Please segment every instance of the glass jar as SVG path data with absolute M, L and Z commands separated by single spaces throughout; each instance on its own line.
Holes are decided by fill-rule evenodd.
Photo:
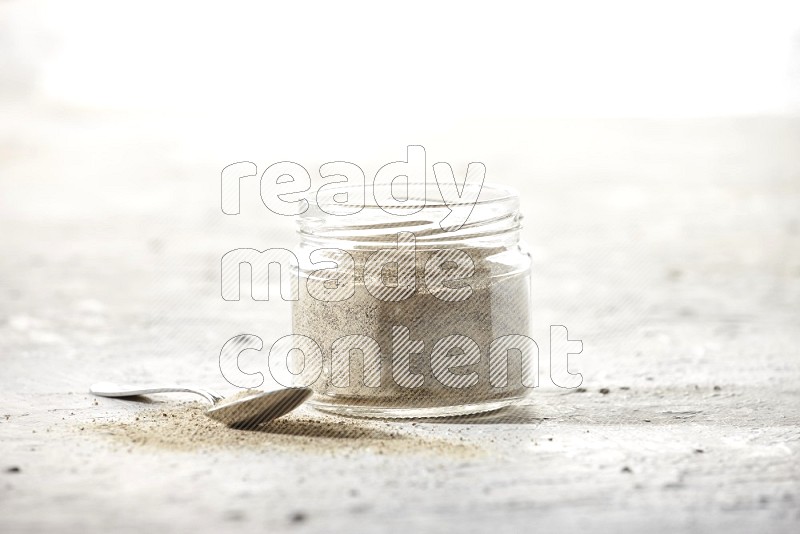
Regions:
M 520 242 L 519 196 L 512 189 L 484 184 L 475 203 L 446 206 L 435 184 L 424 189 L 425 194 L 400 200 L 390 211 L 407 210 L 407 215 L 390 214 L 373 199 L 349 206 L 341 195 L 331 196 L 338 201 L 312 203 L 298 220 L 300 288 L 299 299 L 293 303 L 293 336 L 317 347 L 322 356 L 321 372 L 301 351 L 291 351 L 300 370 L 295 376 L 295 384 L 311 387 L 315 394 L 309 402 L 318 409 L 352 415 L 374 417 L 429 417 L 458 415 L 498 409 L 520 400 L 537 385 L 538 347 L 529 337 L 530 313 L 530 256 Z M 442 225 L 454 207 L 467 221 L 459 227 Z M 343 186 L 346 199 L 363 197 L 363 191 Z

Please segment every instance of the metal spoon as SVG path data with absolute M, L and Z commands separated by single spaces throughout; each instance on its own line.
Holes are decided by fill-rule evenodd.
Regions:
M 176 385 L 121 385 L 104 382 L 93 384 L 90 388 L 90 393 L 104 397 L 126 397 L 158 393 L 175 392 L 184 392 L 198 394 L 210 402 L 213 406 L 206 411 L 206 415 L 229 426 L 239 428 L 250 428 L 277 418 L 293 410 L 307 400 L 313 392 L 307 388 L 288 388 L 272 391 L 255 393 L 250 396 L 227 401 L 220 395 L 207 389 L 192 386 Z

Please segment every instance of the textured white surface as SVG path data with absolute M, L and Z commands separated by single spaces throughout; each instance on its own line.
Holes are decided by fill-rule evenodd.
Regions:
M 455 170 L 476 159 L 486 163 L 489 177 L 521 188 L 534 260 L 535 337 L 546 355 L 548 325 L 564 323 L 585 348 L 574 364 L 583 373 L 585 393 L 551 387 L 543 364 L 543 387 L 523 406 L 482 418 L 386 425 L 404 434 L 460 440 L 481 452 L 473 456 L 376 450 L 341 437 L 318 449 L 242 449 L 170 451 L 148 446 L 123 446 L 87 424 L 144 409 L 142 405 L 90 397 L 85 391 L 92 381 L 182 379 L 226 390 L 215 361 L 224 340 L 243 331 L 260 335 L 267 342 L 289 332 L 288 303 L 223 302 L 219 296 L 219 257 L 231 248 L 292 245 L 291 221 L 263 215 L 255 198 L 243 199 L 243 218 L 228 219 L 218 210 L 218 172 L 243 154 L 202 154 L 184 146 L 168 131 L 153 132 L 147 119 L 50 110 L 22 115 L 7 113 L 0 122 L 0 343 L 2 402 L 0 424 L 0 530 L 5 532 L 161 529 L 206 532 L 247 528 L 267 531 L 368 532 L 424 528 L 431 531 L 504 532 L 581 528 L 594 532 L 646 531 L 795 532 L 800 524 L 800 353 L 800 121 L 785 119 L 677 121 L 537 121 L 468 123 L 448 133 L 419 140 L 435 159 L 452 161 Z M 243 156 L 260 159 L 259 167 L 290 156 L 271 152 Z M 363 162 L 369 176 L 389 157 Z M 403 146 L 386 148 L 396 157 Z

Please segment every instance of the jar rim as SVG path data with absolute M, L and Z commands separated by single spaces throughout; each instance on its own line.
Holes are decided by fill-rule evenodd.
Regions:
M 433 181 L 403 183 L 407 188 L 408 197 L 404 200 L 397 199 L 392 192 L 390 196 L 395 202 L 388 205 L 379 203 L 375 197 L 375 188 L 385 191 L 389 188 L 393 188 L 395 184 L 381 184 L 369 186 L 365 182 L 364 186 L 348 185 L 337 186 L 335 182 L 322 187 L 328 188 L 328 196 L 333 202 L 319 203 L 319 195 L 314 195 L 308 199 L 310 205 L 324 210 L 324 207 L 378 209 L 390 208 L 395 209 L 416 209 L 458 207 L 469 205 L 482 205 L 507 201 L 513 201 L 519 199 L 519 193 L 515 188 L 495 183 L 465 184 L 457 191 L 461 198 L 468 189 L 480 188 L 476 196 L 473 191 L 466 197 L 471 199 L 475 195 L 476 201 L 465 201 L 445 202 L 438 183 Z M 337 202 L 334 197 L 340 194 L 363 190 L 363 202 L 355 203 Z M 410 191 L 414 187 L 425 186 L 424 199 L 421 195 L 411 196 Z M 367 195 L 367 189 L 371 191 L 371 195 Z
M 327 243 L 338 242 L 344 247 L 371 246 L 383 242 L 396 242 L 398 232 L 408 232 L 414 235 L 418 246 L 447 246 L 467 242 L 476 246 L 494 246 L 503 241 L 517 241 L 522 219 L 519 207 L 519 196 L 514 188 L 493 184 L 482 184 L 477 202 L 445 203 L 438 189 L 436 182 L 426 184 L 426 204 L 395 206 L 391 213 L 376 201 L 365 206 L 353 201 L 350 213 L 333 213 L 328 206 L 341 208 L 343 204 L 334 200 L 329 205 L 313 203 L 297 220 L 297 229 L 303 243 L 321 246 Z M 327 191 L 326 198 L 333 199 L 335 188 Z M 462 187 L 462 198 L 476 198 L 465 194 Z

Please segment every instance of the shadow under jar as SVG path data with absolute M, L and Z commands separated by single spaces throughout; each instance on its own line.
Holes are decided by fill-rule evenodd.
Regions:
M 363 201 L 364 190 L 344 186 L 326 202 L 317 200 L 298 220 L 300 298 L 293 303 L 293 333 L 315 343 L 323 366 L 309 365 L 307 351 L 290 350 L 288 363 L 295 368 L 294 384 L 310 386 L 315 393 L 309 402 L 318 409 L 349 415 L 373 417 L 437 417 L 483 412 L 505 407 L 525 397 L 535 384 L 539 349 L 529 337 L 530 315 L 530 256 L 520 242 L 519 196 L 512 189 L 484 184 L 476 202 L 447 207 L 435 185 L 421 188 L 424 193 L 379 205 L 372 197 Z M 475 198 L 470 190 L 464 190 L 461 198 Z

